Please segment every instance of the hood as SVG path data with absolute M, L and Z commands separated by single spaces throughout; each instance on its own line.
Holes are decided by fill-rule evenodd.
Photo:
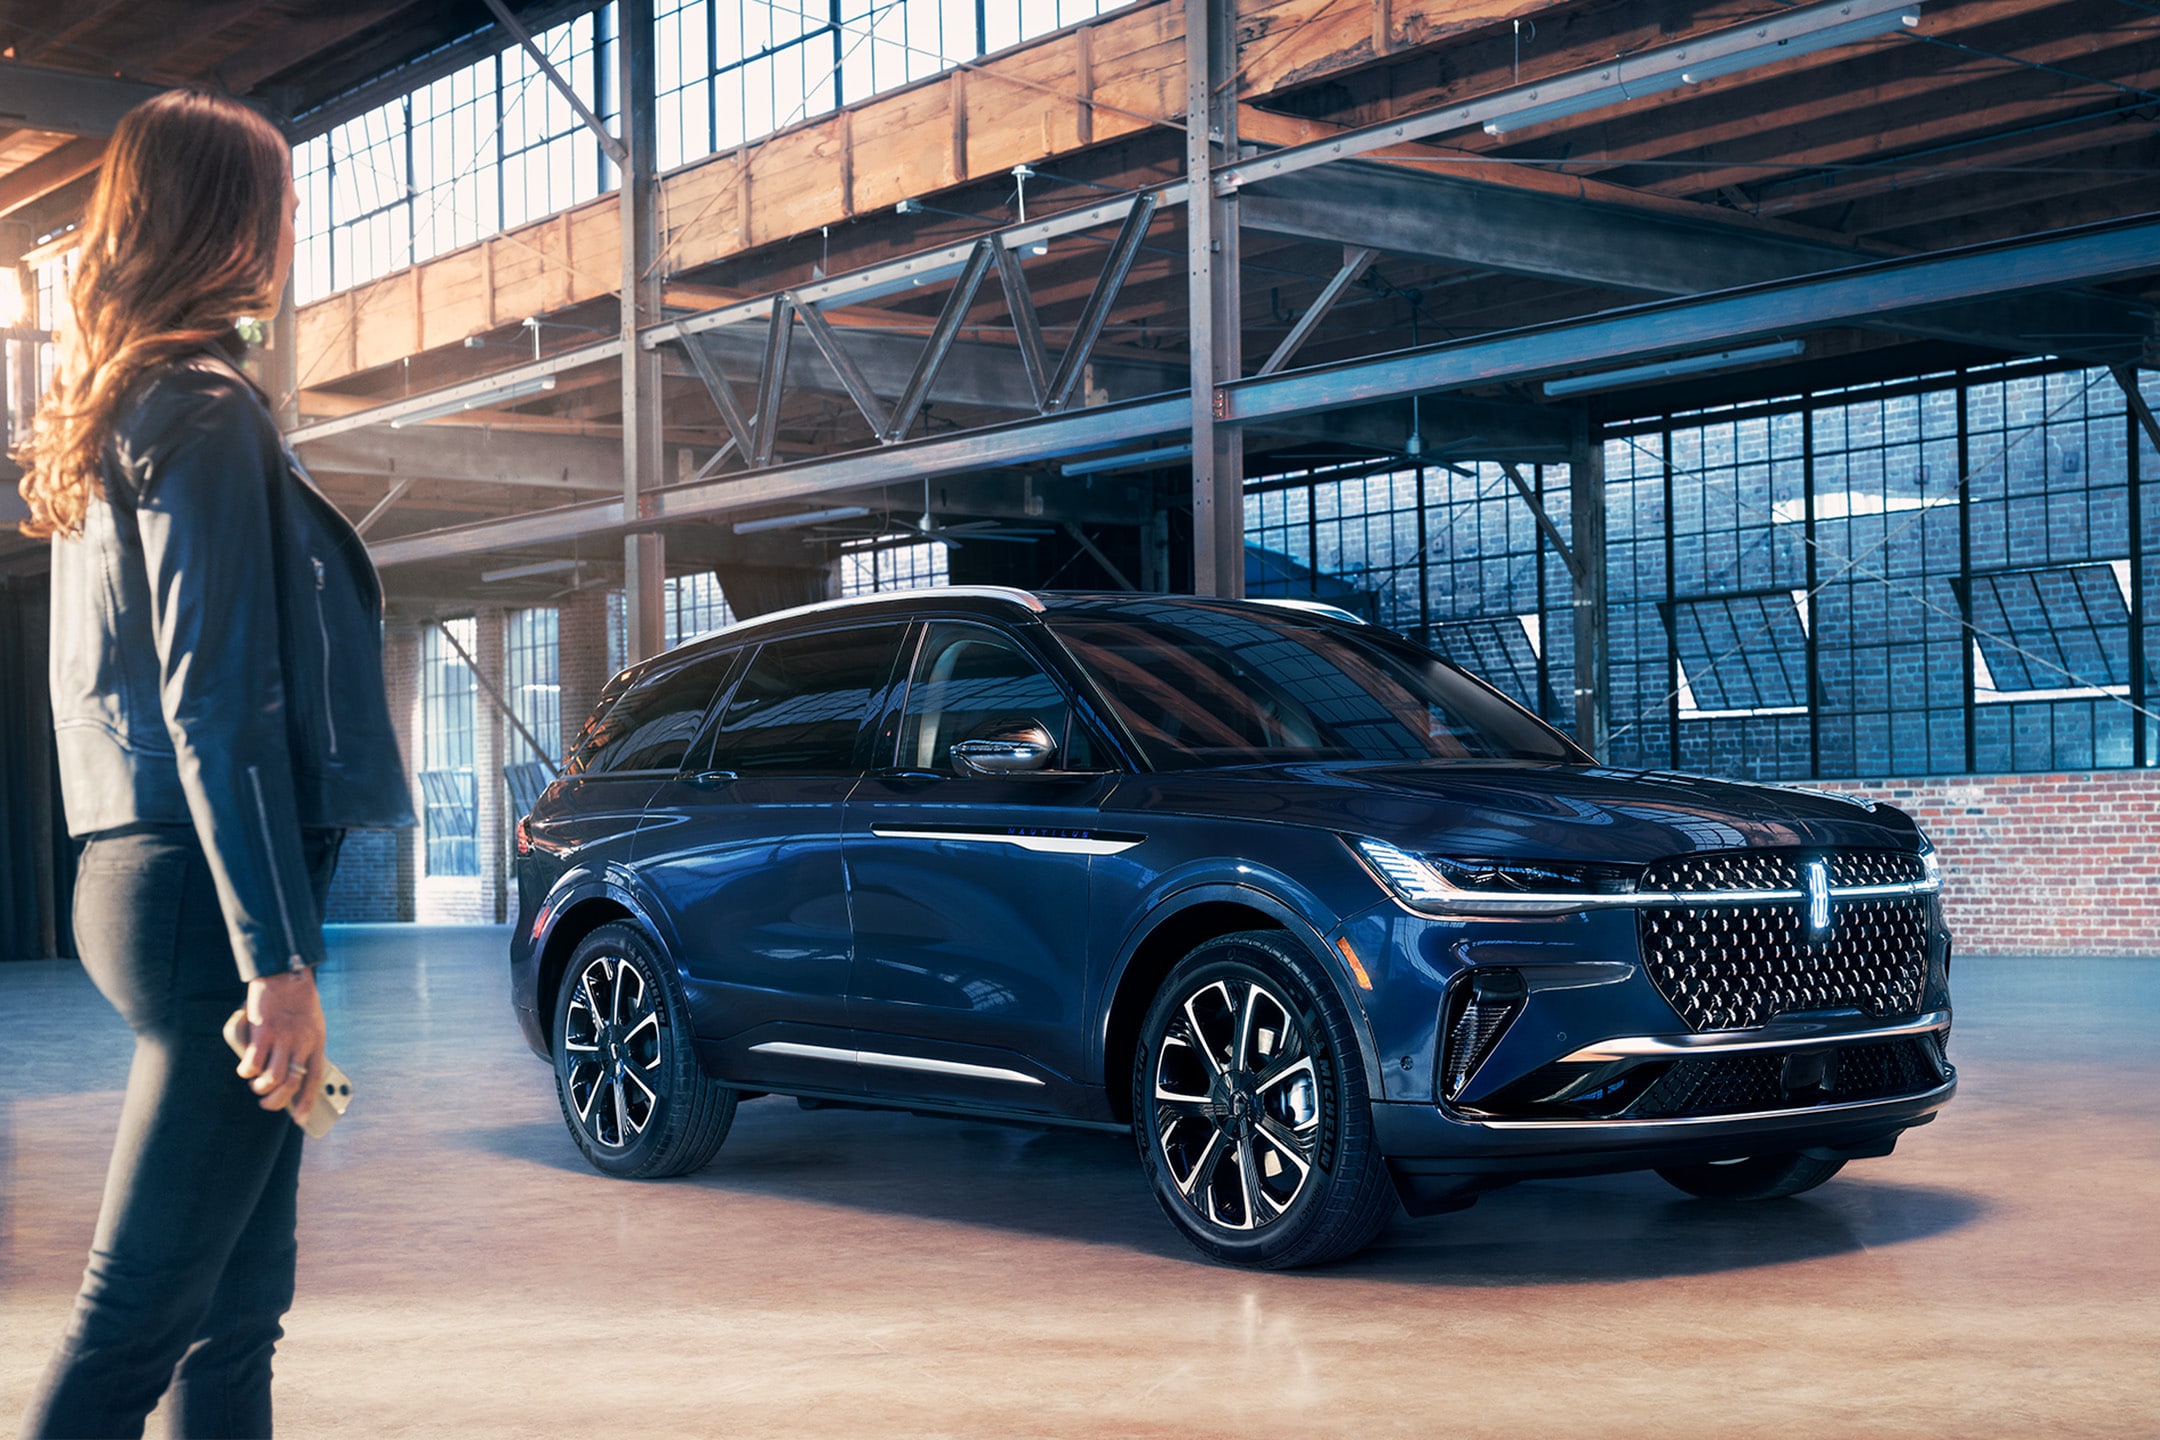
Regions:
M 1573 860 L 1637 866 L 1678 853 L 1760 847 L 1918 848 L 1919 829 L 1903 811 L 1817 792 L 1667 773 L 1522 762 L 1441 762 L 1408 764 L 1340 762 L 1159 773 L 1123 782 L 1106 809 L 1315 827 L 1377 838 L 1409 850 L 1481 858 Z

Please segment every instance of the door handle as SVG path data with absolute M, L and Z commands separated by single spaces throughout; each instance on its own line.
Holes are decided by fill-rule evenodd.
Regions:
M 708 770 L 687 777 L 687 783 L 699 789 L 715 789 L 739 779 L 738 773 L 730 770 Z

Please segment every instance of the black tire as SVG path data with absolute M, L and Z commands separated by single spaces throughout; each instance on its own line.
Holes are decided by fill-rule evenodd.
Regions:
M 1291 936 L 1273 930 L 1227 935 L 1199 946 L 1174 968 L 1143 1019 L 1133 1078 L 1134 1131 L 1143 1169 L 1170 1221 L 1203 1253 L 1224 1264 L 1289 1269 L 1339 1259 L 1364 1247 L 1383 1230 L 1397 1207 L 1395 1188 L 1375 1140 L 1369 1091 L 1354 1030 L 1332 984 Z
M 738 1095 L 704 1074 L 690 1045 L 686 1006 L 674 967 L 640 931 L 625 923 L 600 927 L 579 943 L 568 962 L 554 1007 L 552 1038 L 558 1100 L 575 1144 L 597 1171 L 620 1178 L 653 1179 L 690 1174 L 706 1165 L 721 1146 L 734 1118 Z
M 1815 1159 L 1799 1153 L 1784 1153 L 1696 1165 L 1658 1168 L 1657 1173 L 1676 1188 L 1696 1197 L 1715 1200 L 1752 1201 L 1782 1198 L 1800 1194 L 1826 1182 L 1843 1168 L 1844 1159 Z

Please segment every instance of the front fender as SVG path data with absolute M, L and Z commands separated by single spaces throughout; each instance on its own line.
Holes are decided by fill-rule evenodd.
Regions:
M 1258 912 L 1298 938 L 1332 986 L 1356 1036 L 1369 1093 L 1378 1098 L 1381 1093 L 1381 1076 L 1366 1003 L 1331 938 L 1341 929 L 1341 919 L 1328 911 L 1309 890 L 1284 875 L 1239 863 L 1230 874 L 1185 874 L 1153 899 L 1120 942 L 1101 994 L 1093 1063 L 1107 1084 L 1114 1082 L 1105 1069 L 1115 1001 L 1137 956 L 1152 935 L 1179 915 L 1202 905 L 1230 903 Z

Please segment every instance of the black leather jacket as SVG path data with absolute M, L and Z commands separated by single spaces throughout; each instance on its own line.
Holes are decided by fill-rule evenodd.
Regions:
M 258 391 L 222 354 L 207 352 L 154 370 L 133 391 L 106 451 L 103 502 L 93 501 L 80 537 L 53 541 L 51 693 L 68 828 L 77 836 L 143 823 L 192 823 L 209 861 L 241 975 L 248 980 L 321 961 L 324 947 L 302 848 L 302 829 L 411 825 L 413 810 L 382 680 L 380 584 L 360 537 L 294 461 Z

